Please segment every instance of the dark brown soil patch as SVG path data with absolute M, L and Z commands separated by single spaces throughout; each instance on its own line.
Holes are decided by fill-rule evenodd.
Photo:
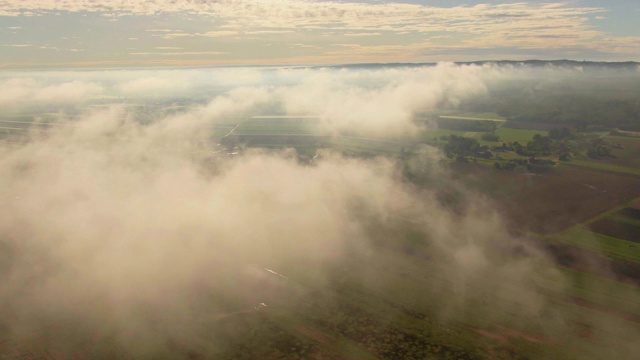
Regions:
M 620 215 L 629 218 L 633 219 L 640 220 L 640 209 L 636 208 L 628 207 L 623 209 L 616 212 L 616 215 Z
M 541 242 L 540 244 L 553 259 L 559 265 L 579 271 L 588 273 L 613 280 L 619 281 L 637 286 L 640 284 L 640 264 L 628 261 L 613 261 L 602 256 L 601 253 L 567 244 L 555 243 L 547 243 Z
M 607 218 L 591 223 L 589 226 L 592 231 L 598 233 L 612 237 L 634 242 L 640 243 L 640 227 L 625 223 L 620 222 Z
M 466 188 L 488 197 L 495 203 L 496 207 L 506 220 L 511 229 L 531 231 L 541 234 L 555 233 L 587 220 L 613 208 L 640 196 L 640 181 L 638 177 L 588 170 L 576 167 L 560 167 L 549 173 L 541 174 L 532 174 L 501 171 L 482 165 L 467 163 L 465 164 L 454 164 L 455 175 Z

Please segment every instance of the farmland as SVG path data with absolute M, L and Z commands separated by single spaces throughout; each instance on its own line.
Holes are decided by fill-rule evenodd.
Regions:
M 635 139 L 605 138 L 623 143 L 624 148 L 613 150 L 616 156 L 609 159 L 578 159 L 556 166 L 551 172 L 540 174 L 497 171 L 479 163 L 450 163 L 455 178 L 462 186 L 492 200 L 515 232 L 543 234 L 537 241 L 550 244 L 549 250 L 560 256 L 568 250 L 574 256 L 582 251 L 594 261 L 611 264 L 610 270 L 621 272 L 612 276 L 586 263 L 576 262 L 552 264 L 569 280 L 570 284 L 561 292 L 549 289 L 540 291 L 553 304 L 553 309 L 569 315 L 573 334 L 559 342 L 552 328 L 520 328 L 516 319 L 504 319 L 497 324 L 478 314 L 478 308 L 489 314 L 493 311 L 482 304 L 493 301 L 485 298 L 488 294 L 474 296 L 468 305 L 475 310 L 459 315 L 466 320 L 441 323 L 432 306 L 420 306 L 420 299 L 403 297 L 414 285 L 427 281 L 426 287 L 447 289 L 447 277 L 438 276 L 438 262 L 426 262 L 412 256 L 395 255 L 397 260 L 379 259 L 379 263 L 392 262 L 381 267 L 395 270 L 376 274 L 381 284 L 395 284 L 389 289 L 376 283 L 356 285 L 347 279 L 340 280 L 330 301 L 311 302 L 305 311 L 307 323 L 303 325 L 297 319 L 288 331 L 323 344 L 317 355 L 325 350 L 330 357 L 357 353 L 358 358 L 421 357 L 484 358 L 486 351 L 508 357 L 538 358 L 553 355 L 560 357 L 580 357 L 580 349 L 596 349 L 585 340 L 597 337 L 598 328 L 582 321 L 584 317 L 599 321 L 619 323 L 620 328 L 638 329 L 640 317 L 638 280 L 640 276 L 634 263 L 640 263 L 639 227 L 640 221 L 637 210 L 627 204 L 637 203 L 640 192 L 635 163 Z M 365 139 L 334 137 L 323 145 L 339 151 L 397 157 L 402 148 L 408 149 L 422 140 L 434 144 L 443 144 L 442 138 L 454 135 L 481 139 L 481 132 L 427 128 L 416 137 L 403 140 Z M 536 135 L 546 135 L 549 131 L 506 127 L 501 121 L 495 132 L 501 141 L 527 143 Z M 414 339 L 401 347 L 393 339 Z M 446 303 L 447 290 L 434 296 Z M 517 158 L 516 154 L 502 153 L 503 158 Z M 471 116 L 446 115 L 460 119 Z M 383 323 L 375 322 L 382 318 L 391 318 Z M 621 276 L 627 279 L 621 283 L 617 279 Z
M 309 287 L 306 275 L 286 272 L 288 278 L 275 295 L 261 294 L 262 299 L 268 298 L 268 308 L 254 309 L 248 304 L 226 314 L 198 318 L 199 332 L 209 334 L 207 338 L 184 339 L 188 334 L 149 334 L 149 345 L 153 345 L 153 352 L 119 353 L 108 333 L 88 336 L 71 322 L 57 329 L 66 333 L 70 341 L 66 345 L 82 356 L 91 356 L 97 352 L 130 358 L 157 356 L 187 357 L 212 356 L 223 358 L 330 358 L 334 359 L 417 358 L 485 359 L 491 354 L 508 358 L 546 358 L 551 357 L 580 358 L 588 354 L 627 356 L 625 347 L 609 348 L 613 344 L 623 344 L 639 326 L 638 288 L 568 269 L 560 269 L 570 282 L 567 294 L 557 293 L 557 284 L 551 279 L 536 293 L 530 293 L 512 278 L 488 274 L 459 282 L 449 277 L 447 264 L 436 259 L 426 260 L 415 255 L 405 255 L 394 251 L 377 253 L 371 257 L 353 257 L 348 272 L 337 268 L 321 287 Z M 10 344 L 15 348 L 29 348 L 32 358 L 69 350 L 59 344 L 48 344 L 45 334 L 33 334 L 20 342 Z M 503 294 L 514 291 L 525 291 L 527 296 L 546 300 L 545 310 L 541 318 L 531 321 L 518 298 L 508 299 L 491 291 L 498 287 Z M 605 322 L 615 329 L 613 334 L 606 334 L 596 325 Z M 453 307 L 459 300 L 461 288 L 468 293 L 464 303 Z M 430 288 L 430 293 L 416 293 L 415 288 Z M 237 335 L 250 328 L 251 337 Z M 561 313 L 563 322 L 554 321 Z M 600 337 L 613 343 L 600 343 Z M 195 319 L 185 318 L 181 322 L 191 322 Z M 372 270 L 370 263 L 378 264 Z
M 0 358 L 35 358 L 410 359 L 634 359 L 639 352 L 640 323 L 640 137 L 629 131 L 573 121 L 570 114 L 549 114 L 555 123 L 538 114 L 537 103 L 508 102 L 481 97 L 486 107 L 467 99 L 454 106 L 443 99 L 442 108 L 415 112 L 413 119 L 373 94 L 373 111 L 364 111 L 365 119 L 388 117 L 408 122 L 388 136 L 373 122 L 346 122 L 363 107 L 337 101 L 344 95 L 339 86 L 325 94 L 332 114 L 343 107 L 346 114 L 329 119 L 325 113 L 306 116 L 289 114 L 279 98 L 255 108 L 231 95 L 207 105 L 153 97 L 146 101 L 125 99 L 127 120 L 100 112 L 110 102 L 101 98 L 79 109 L 2 115 L 0 123 L 6 190 L 1 196 L 9 210 L 0 222 L 7 234 L 0 242 L 0 274 L 9 286 L 0 290 L 0 316 Z M 216 106 L 234 103 L 240 110 L 229 114 Z M 632 128 L 635 123 L 618 115 L 611 121 Z M 102 115 L 88 121 L 79 114 L 88 109 Z M 521 97 L 541 92 L 536 88 Z M 291 89 L 278 89 L 277 97 Z M 304 102 L 293 109 L 312 106 Z
M 513 142 L 526 143 L 532 140 L 535 134 L 543 135 L 547 135 L 545 131 L 533 130 L 513 128 L 509 128 L 502 126 L 496 132 L 500 139 L 505 142 Z

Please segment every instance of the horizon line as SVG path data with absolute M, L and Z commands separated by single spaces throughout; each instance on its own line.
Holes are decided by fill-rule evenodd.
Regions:
M 311 63 L 307 64 L 295 63 L 258 63 L 254 64 L 240 63 L 225 63 L 179 64 L 161 63 L 163 64 L 143 63 L 136 64 L 106 61 L 104 62 L 81 62 L 54 64 L 39 64 L 31 63 L 24 65 L 19 65 L 14 63 L 4 64 L 0 64 L 0 71 L 7 70 L 31 70 L 40 71 L 64 69 L 87 70 L 114 69 L 145 69 L 188 68 L 227 68 L 234 67 L 238 68 L 261 67 L 269 68 L 290 67 L 308 68 L 329 67 L 385 66 L 430 66 L 442 63 L 465 64 L 510 63 L 557 63 L 561 62 L 581 64 L 626 65 L 635 65 L 640 66 L 640 62 L 633 60 L 610 61 L 604 60 L 596 60 L 550 59 L 546 60 L 533 58 L 524 60 L 506 59 L 470 60 L 462 61 L 446 60 L 411 62 L 356 62 L 334 63 Z

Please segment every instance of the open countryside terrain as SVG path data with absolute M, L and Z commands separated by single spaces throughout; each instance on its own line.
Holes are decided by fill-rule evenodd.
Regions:
M 26 329 L 17 336 L 0 326 L 0 358 L 49 359 L 77 358 L 366 359 L 633 359 L 638 352 L 637 342 L 640 326 L 640 139 L 634 131 L 615 127 L 546 122 L 541 116 L 529 121 L 495 111 L 447 110 L 416 114 L 411 123 L 413 131 L 389 136 L 337 128 L 324 117 L 269 113 L 232 115 L 210 124 L 197 124 L 199 153 L 210 164 L 262 154 L 283 154 L 307 171 L 312 172 L 333 157 L 366 163 L 382 159 L 420 205 L 438 204 L 440 211 L 424 213 L 403 205 L 381 214 L 378 199 L 346 198 L 343 227 L 364 232 L 366 241 L 347 245 L 348 260 L 322 263 L 322 269 L 294 257 L 276 267 L 239 261 L 216 273 L 205 267 L 179 291 L 164 291 L 151 305 L 135 307 L 133 313 L 142 323 L 115 322 L 114 310 L 104 305 L 100 296 L 89 291 L 78 301 L 63 305 L 73 315 L 42 313 L 36 330 Z M 280 174 L 265 176 L 272 182 L 249 213 L 258 213 L 255 219 L 268 218 L 269 222 L 237 226 L 222 235 L 245 231 L 249 240 L 274 226 L 278 241 L 291 235 L 301 244 L 316 235 L 331 237 L 331 228 L 302 232 L 295 224 L 317 221 L 332 215 L 323 201 L 312 203 L 313 220 L 296 217 L 304 213 L 274 217 L 260 206 L 280 201 L 272 189 L 281 181 Z M 82 118 L 75 111 L 4 114 L 0 119 L 0 138 L 6 148 L 19 147 L 32 136 L 43 139 Z M 138 123 L 151 124 L 163 118 L 166 104 L 130 106 Z M 230 192 L 238 191 L 240 203 L 220 205 L 225 220 L 232 223 L 242 202 L 250 198 L 252 186 L 242 191 L 227 183 Z M 198 248 L 200 237 L 184 238 L 183 232 L 194 224 L 188 218 L 185 226 L 174 231 L 180 239 L 180 249 Z M 23 317 L 21 304 L 5 302 L 0 307 L 16 323 Z M 300 184 L 292 182 L 282 196 L 286 209 L 300 206 L 293 195 Z M 153 142 L 145 142 L 141 170 L 153 162 Z M 11 267 L 11 255 L 21 247 L 2 247 L 0 259 Z M 28 257 L 24 262 L 37 272 L 56 271 L 50 264 L 32 264 Z M 68 309 L 90 306 L 91 321 Z M 353 187 L 364 187 L 381 175 L 374 171 Z M 181 249 L 162 268 L 178 268 Z M 150 239 L 161 238 L 165 225 L 158 221 Z M 169 115 L 187 114 L 190 106 L 171 107 Z M 263 252 L 278 256 L 276 249 L 251 249 L 244 255 Z M 170 312 L 154 311 L 156 304 L 178 306 Z M 322 187 L 328 195 L 340 194 L 338 185 Z M 30 161 L 18 165 L 21 174 L 30 174 Z M 207 288 L 210 276 L 220 282 L 220 288 Z M 197 169 L 208 177 L 220 170 Z M 100 220 L 115 216 L 96 212 Z M 107 132 L 101 140 L 118 136 Z M 483 231 L 485 222 L 496 226 Z M 86 193 L 73 194 L 82 201 Z
M 502 171 L 483 165 L 488 160 L 479 158 L 463 163 L 450 163 L 457 177 L 469 188 L 495 201 L 515 231 L 545 235 L 537 241 L 549 244 L 547 249 L 555 254 L 558 268 L 573 281 L 568 295 L 542 291 L 567 312 L 577 316 L 572 329 L 583 339 L 592 338 L 594 327 L 579 320 L 585 311 L 598 313 L 597 317 L 619 319 L 635 329 L 640 318 L 640 307 L 635 300 L 640 292 L 638 285 L 640 278 L 640 219 L 636 209 L 640 192 L 640 179 L 636 175 L 636 153 L 640 144 L 640 139 L 609 135 L 602 138 L 615 146 L 607 157 L 590 158 L 583 155 L 566 162 L 554 158 L 554 167 L 537 172 L 519 171 Z M 457 339 L 468 337 L 473 344 L 483 338 L 495 356 L 510 358 L 516 353 L 535 358 L 545 356 L 571 357 L 570 352 L 559 356 L 556 339 L 546 338 L 534 331 L 490 325 L 479 320 L 454 326 L 446 331 L 455 331 Z M 402 156 L 402 152 L 424 140 L 432 144 L 445 144 L 450 135 L 479 139 L 481 144 L 495 144 L 497 141 L 482 141 L 482 132 L 444 129 L 426 129 L 416 138 L 409 138 L 396 142 L 395 148 L 391 147 L 392 139 L 387 146 L 365 146 L 346 137 L 339 140 L 343 147 L 335 147 L 346 153 L 365 155 L 377 154 Z M 473 352 L 467 353 L 463 350 L 447 349 L 441 354 L 442 347 L 423 344 L 415 348 L 409 347 L 398 352 L 384 353 L 384 339 L 373 336 L 376 346 L 353 351 L 369 351 L 370 356 L 386 357 L 414 355 L 418 358 L 430 355 L 425 349 L 431 349 L 431 356 L 449 355 L 455 358 L 474 358 Z M 518 142 L 525 145 L 537 135 L 546 136 L 549 131 L 506 127 L 503 121 L 494 121 L 499 142 Z M 451 119 L 474 121 L 493 121 L 485 118 L 470 118 L 469 113 L 464 116 L 446 116 Z M 522 159 L 526 157 L 513 153 L 499 152 L 501 159 Z M 401 311 L 414 313 L 420 319 L 429 315 L 414 312 L 415 306 L 409 309 L 400 307 Z M 356 343 L 369 337 L 359 330 Z M 401 338 L 416 336 L 406 332 L 395 335 Z M 602 263 L 614 273 L 601 272 Z M 585 259 L 596 262 L 591 264 L 582 263 Z M 366 293 L 367 298 L 376 298 L 372 293 Z M 356 309 L 349 308 L 348 313 L 357 313 Z M 395 265 L 392 274 L 402 267 Z M 388 279 L 393 283 L 398 283 L 399 279 Z M 474 318 L 471 313 L 464 318 Z M 402 293 L 405 289 L 390 293 Z
M 0 360 L 152 359 L 341 360 L 640 360 L 640 13 L 639 0 L 119 0 L 0 0 Z

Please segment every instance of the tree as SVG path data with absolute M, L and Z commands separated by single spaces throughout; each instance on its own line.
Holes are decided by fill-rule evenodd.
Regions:
M 513 148 L 516 153 L 522 155 L 524 153 L 523 148 L 523 147 L 519 142 L 515 141 L 512 145 Z
M 484 133 L 483 135 L 482 133 L 481 139 L 487 141 L 495 141 L 495 142 L 499 141 L 499 136 L 493 133 Z
M 553 139 L 554 140 L 561 140 L 567 138 L 571 136 L 571 133 L 569 129 L 565 127 L 561 128 L 553 128 L 553 129 L 549 131 L 549 138 Z
M 527 143 L 527 150 L 533 154 L 542 155 L 549 155 L 551 151 L 551 146 L 552 142 L 550 138 L 546 136 L 543 136 L 539 134 L 535 134 L 532 141 Z
M 443 149 L 446 155 L 451 158 L 455 157 L 460 160 L 464 160 L 467 156 L 471 156 L 477 154 L 480 147 L 479 143 L 476 139 L 463 137 L 462 136 L 450 135 L 448 143 L 444 147 Z

